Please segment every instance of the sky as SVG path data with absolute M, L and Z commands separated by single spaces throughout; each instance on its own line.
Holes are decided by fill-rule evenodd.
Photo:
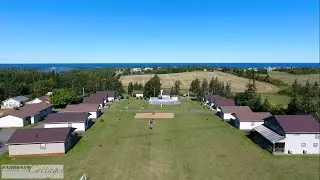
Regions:
M 290 63 L 319 62 L 319 0 L 211 0 L 207 1 L 199 0 L 190 1 L 186 0 L 117 0 L 91 1 L 32 0 L 25 1 L 17 0 L 0 0 L 0 63 L 161 63 Z

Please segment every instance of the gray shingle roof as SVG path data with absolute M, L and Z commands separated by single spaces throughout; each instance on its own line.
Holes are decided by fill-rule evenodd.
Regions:
M 30 99 L 24 96 L 15 96 L 17 97 L 12 97 L 11 99 L 21 102 L 27 101 Z

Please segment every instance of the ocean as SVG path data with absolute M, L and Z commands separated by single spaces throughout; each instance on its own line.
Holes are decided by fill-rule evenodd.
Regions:
M 275 67 L 316 67 L 320 68 L 319 63 L 57 63 L 55 64 L 0 64 L 0 68 L 104 68 L 106 67 L 111 68 L 115 68 L 138 67 L 159 67 L 157 66 L 165 67 L 172 66 L 170 67 L 178 66 L 176 67 L 187 66 L 197 66 L 220 67 L 229 67 L 248 68 L 252 68 Z
M 0 69 L 3 68 L 40 68 L 45 70 L 43 71 L 48 71 L 63 72 L 73 68 L 137 68 L 142 67 L 140 68 L 147 67 L 168 67 L 168 66 L 172 67 L 177 66 L 175 67 L 188 66 L 199 66 L 214 67 L 218 67 L 222 68 L 225 67 L 248 68 L 252 68 L 275 67 L 320 67 L 318 63 L 57 63 L 53 64 L 0 64 Z

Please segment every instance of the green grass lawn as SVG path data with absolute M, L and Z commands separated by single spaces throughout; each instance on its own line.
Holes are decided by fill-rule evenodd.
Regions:
M 178 110 L 185 109 L 183 110 L 192 109 L 199 109 L 208 110 L 201 106 L 200 107 L 200 102 L 188 100 L 181 100 L 182 103 L 179 105 L 166 105 L 161 108 L 160 105 L 150 105 L 148 101 L 149 100 L 138 100 L 135 98 L 131 98 L 127 99 L 124 99 L 118 102 L 112 104 L 108 109 L 119 109 L 126 110 L 124 109 L 133 110 L 139 110 L 143 109 L 150 110 L 155 110 L 159 109 L 160 110 Z
M 298 83 L 302 84 L 304 85 L 309 78 L 310 83 L 314 83 L 314 81 L 318 81 L 319 83 L 320 75 L 318 74 L 313 74 L 299 75 L 295 75 L 284 72 L 274 71 L 268 73 L 271 78 L 278 79 L 290 85 L 297 79 Z
M 264 101 L 266 97 L 267 99 L 268 97 L 269 102 L 274 105 L 280 105 L 287 106 L 290 101 L 290 97 L 289 96 L 274 94 L 260 94 L 261 96 L 262 101 Z
M 297 179 L 310 180 L 319 180 L 319 166 L 320 160 L 319 156 L 274 156 L 261 149 L 245 136 L 245 133 L 232 127 L 219 119 L 212 113 L 194 113 L 188 112 L 175 114 L 175 119 L 157 119 L 154 129 L 148 130 L 148 120 L 134 119 L 135 113 L 125 112 L 107 112 L 101 117 L 105 122 L 98 121 L 86 132 L 76 146 L 63 156 L 57 157 L 39 157 L 10 159 L 7 154 L 0 156 L 0 164 L 63 164 L 65 168 L 65 180 L 77 179 L 85 172 L 91 180 L 100 180 L 104 179 L 113 180 L 184 180 L 188 179 L 193 180 L 254 180 L 258 179 L 271 180 L 293 180 Z M 118 105 L 125 104 L 125 101 L 115 102 L 112 108 L 120 107 Z M 183 102 L 183 106 L 191 106 L 189 102 Z M 203 108 L 197 103 L 193 108 Z M 130 101 L 135 103 L 139 104 L 138 101 Z

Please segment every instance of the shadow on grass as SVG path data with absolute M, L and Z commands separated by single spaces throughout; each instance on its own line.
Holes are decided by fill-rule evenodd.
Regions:
M 75 147 L 78 142 L 79 142 L 82 137 L 83 136 L 81 136 L 77 133 L 75 133 L 74 135 L 73 133 L 71 146 L 69 150 L 69 151 Z

